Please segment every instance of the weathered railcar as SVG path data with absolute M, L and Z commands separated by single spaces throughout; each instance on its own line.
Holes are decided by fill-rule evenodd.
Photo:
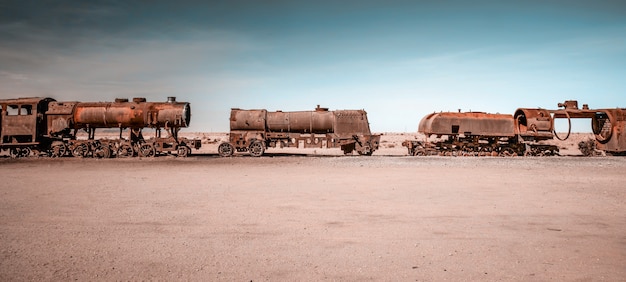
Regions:
M 271 112 L 263 109 L 255 110 L 244 110 L 236 108 L 231 109 L 229 141 L 219 145 L 218 149 L 219 155 L 224 157 L 232 156 L 234 152 L 247 152 L 254 156 L 261 156 L 268 147 L 326 148 L 340 148 L 346 155 L 355 151 L 362 155 L 370 155 L 379 148 L 380 135 L 371 135 L 367 114 L 364 110 L 340 110 L 330 111 L 326 108 L 318 107 L 313 111 L 303 111 L 285 112 L 281 111 Z
M 571 100 L 558 104 L 559 109 L 551 110 L 536 108 L 518 108 L 513 115 L 490 114 L 484 113 L 455 113 L 449 112 L 435 113 L 425 116 L 420 123 L 418 131 L 427 137 L 425 141 L 407 140 L 402 144 L 408 148 L 409 155 L 430 155 L 434 154 L 457 155 L 552 155 L 558 154 L 558 147 L 541 142 L 554 139 L 565 140 L 569 138 L 571 131 L 571 119 L 589 119 L 596 139 L 591 142 L 582 142 L 578 145 L 582 153 L 586 155 L 626 155 L 626 108 L 612 108 L 592 109 L 586 104 L 579 110 L 577 101 Z M 556 132 L 554 126 L 555 119 L 568 119 L 569 129 L 565 136 L 559 136 Z M 429 142 L 427 138 L 433 135 L 438 137 L 447 136 L 447 139 Z
M 29 156 L 33 151 L 37 154 L 42 151 L 46 152 L 53 140 L 46 136 L 46 117 L 45 113 L 48 109 L 48 104 L 55 99 L 49 98 L 31 97 L 33 98 L 4 99 L 0 101 L 0 150 L 4 151 L 9 150 L 11 157 L 22 157 Z
M 408 148 L 409 155 L 474 155 L 505 156 L 528 155 L 551 155 L 558 154 L 558 147 L 552 145 L 537 143 L 552 138 L 553 125 L 549 112 L 541 109 L 518 109 L 519 117 L 515 118 L 511 115 L 505 114 L 493 114 L 481 112 L 447 112 L 433 113 L 426 116 L 420 121 L 418 131 L 426 136 L 426 140 L 421 141 L 415 140 L 407 140 L 402 145 Z M 433 135 L 437 137 L 435 141 L 427 141 Z
M 40 155 L 47 155 L 58 157 L 69 155 L 79 157 L 108 157 L 112 156 L 127 157 L 138 155 L 148 157 L 167 152 L 175 152 L 180 156 L 186 156 L 191 152 L 191 148 L 200 148 L 200 141 L 181 138 L 177 135 L 180 129 L 189 125 L 191 116 L 189 103 L 176 101 L 174 97 L 170 97 L 167 102 L 146 102 L 145 98 L 135 98 L 131 103 L 126 99 L 118 99 L 114 102 L 58 102 L 51 98 L 24 98 L 0 101 L 3 111 L 0 149 L 11 149 L 11 155 L 15 157 L 30 155 L 31 150 Z M 107 140 L 95 138 L 96 129 L 110 129 L 119 127 L 119 139 Z M 141 131 L 146 128 L 152 128 L 155 133 L 154 138 L 145 139 Z M 87 138 L 77 138 L 77 133 L 83 131 L 87 133 Z M 168 137 L 161 137 L 161 129 L 167 130 Z M 123 132 L 128 132 L 128 136 L 124 137 Z

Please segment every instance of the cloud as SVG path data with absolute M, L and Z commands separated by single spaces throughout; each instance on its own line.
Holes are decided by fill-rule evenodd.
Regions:
M 4 79 L 5 78 L 9 80 L 18 81 L 23 81 L 27 80 L 27 76 L 23 74 L 7 72 L 8 71 L 0 71 L 0 79 Z

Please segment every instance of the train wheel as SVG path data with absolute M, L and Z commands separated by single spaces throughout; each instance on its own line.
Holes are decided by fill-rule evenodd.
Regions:
M 233 155 L 234 153 L 234 148 L 230 143 L 224 142 L 220 144 L 218 148 L 218 154 L 222 157 L 229 157 Z
M 359 155 L 370 156 L 374 153 L 368 148 L 364 148 L 363 150 L 357 150 L 357 152 Z
M 110 158 L 111 154 L 111 151 L 109 147 L 107 146 L 98 146 L 94 151 L 93 153 L 94 157 L 99 158 Z
M 154 157 L 156 153 L 154 146 L 153 146 L 150 144 L 144 143 L 139 146 L 138 151 L 139 156 L 144 157 Z
M 187 157 L 189 154 L 191 150 L 190 148 L 184 145 L 180 145 L 177 149 L 177 156 L 180 157 Z
M 117 151 L 117 156 L 121 158 L 125 158 L 132 157 L 134 154 L 133 147 L 127 144 L 124 144 L 120 146 Z
M 262 156 L 264 152 L 264 148 L 263 144 L 259 141 L 255 141 L 251 143 L 249 147 L 249 152 L 252 156 L 257 157 L 258 157 Z
M 28 157 L 30 156 L 32 151 L 31 150 L 30 148 L 22 148 L 20 151 L 20 157 Z
M 352 144 L 342 145 L 341 148 L 342 152 L 343 150 L 344 155 L 352 154 L 352 153 L 355 149 L 355 145 L 353 142 Z
M 11 148 L 10 151 L 10 157 L 15 159 L 16 158 L 20 158 L 21 156 L 21 149 L 19 148 Z
M 59 142 L 57 143 L 52 145 L 51 149 L 50 150 L 50 156 L 54 158 L 62 157 L 65 156 L 66 152 L 66 147 L 63 143 Z
M 510 157 L 517 156 L 517 155 L 513 149 L 511 148 L 504 148 L 500 154 L 500 156 L 506 157 Z
M 77 157 L 81 158 L 86 157 L 89 151 L 87 144 L 78 144 L 77 147 L 76 145 L 72 151 L 72 155 L 75 157 Z

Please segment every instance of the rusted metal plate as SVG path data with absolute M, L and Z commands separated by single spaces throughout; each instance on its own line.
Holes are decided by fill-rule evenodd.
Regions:
M 39 113 L 46 110 L 49 102 L 54 100 L 50 98 L 34 97 L 28 97 L 30 98 L 8 99 L 0 100 L 0 149 L 2 145 L 14 146 L 17 144 L 37 144 L 40 138 L 41 132 L 45 132 L 45 125 L 40 121 L 45 120 L 45 116 Z
M 537 140 L 546 140 L 553 139 L 554 123 L 549 111 L 544 109 L 540 109 L 520 108 L 515 111 L 514 118 L 516 125 L 516 134 L 519 134 L 523 137 L 531 137 Z
M 266 126 L 266 122 L 267 110 L 244 110 L 233 108 L 232 110 L 231 108 L 230 127 L 231 130 L 256 130 L 265 131 Z
M 267 131 L 272 132 L 310 133 L 319 134 L 329 133 L 334 131 L 334 124 L 333 126 L 334 118 L 332 112 L 321 110 L 314 111 L 307 111 L 285 112 L 280 111 L 267 113 Z
M 132 128 L 155 127 L 159 128 L 170 127 L 186 127 L 189 125 L 191 113 L 189 103 L 167 102 L 142 102 L 136 98 L 133 102 L 116 102 L 80 103 L 76 104 L 73 119 L 76 128 L 83 128 L 87 127 L 98 128 Z
M 426 116 L 420 121 L 418 131 L 428 136 L 433 135 L 452 135 L 475 136 L 498 137 L 510 137 L 514 136 L 514 122 L 511 115 L 499 114 L 492 114 L 481 112 L 442 112 L 440 113 L 433 113 Z
M 596 139 L 597 148 L 613 154 L 626 154 L 626 109 L 600 109 L 595 111 L 594 117 L 592 119 L 592 129 Z

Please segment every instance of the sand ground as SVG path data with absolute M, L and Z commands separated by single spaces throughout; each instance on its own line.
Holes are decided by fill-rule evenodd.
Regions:
M 626 157 L 554 157 L 532 158 L 464 157 L 407 157 L 404 150 L 389 139 L 373 157 L 339 156 L 339 150 L 309 151 L 304 155 L 281 151 L 259 158 L 240 156 L 229 158 L 217 158 L 209 143 L 198 155 L 187 158 L 164 157 L 138 159 L 0 159 L 0 281 L 41 280 L 83 280 L 300 281 L 333 280 L 419 281 L 470 280 L 493 281 L 624 281 L 626 270 L 626 194 L 624 189 Z

